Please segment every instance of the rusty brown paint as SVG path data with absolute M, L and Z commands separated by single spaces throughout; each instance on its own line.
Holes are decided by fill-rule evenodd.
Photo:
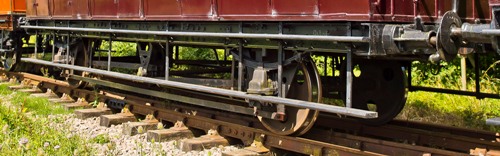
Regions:
M 52 16 L 55 17 L 71 17 L 72 15 L 72 2 L 74 1 L 70 0 L 52 0 Z
M 90 19 L 89 0 L 50 0 L 50 7 L 52 18 L 61 19 Z
M 140 18 L 142 9 L 141 10 L 142 3 L 141 5 L 142 1 L 140 0 L 122 0 L 118 1 L 118 18 Z
M 144 0 L 144 15 L 148 18 L 165 18 L 179 16 L 181 15 L 181 11 L 180 2 L 177 0 Z M 168 5 L 163 5 L 165 4 L 170 4 Z
M 269 0 L 247 0 L 243 1 L 239 0 L 218 0 L 217 3 L 218 12 L 220 16 L 231 15 L 244 15 L 248 16 L 257 15 L 268 15 L 272 13 L 270 2 Z
M 261 21 L 354 21 L 377 22 L 404 22 L 409 23 L 414 22 L 414 17 L 420 17 L 426 22 L 437 22 L 440 16 L 451 9 L 452 0 L 421 0 L 417 1 L 409 0 L 299 0 L 187 0 L 180 1 L 176 0 L 92 0 L 89 2 L 84 0 L 80 1 L 74 0 L 51 0 L 53 4 L 53 17 L 49 17 L 49 0 L 27 0 L 28 6 L 27 12 L 29 18 L 34 19 L 65 19 L 71 15 L 73 19 L 85 19 L 89 17 L 85 15 L 92 15 L 93 19 L 116 20 L 187 20 L 210 21 L 220 20 L 225 21 L 246 21 L 250 20 Z M 484 22 L 490 20 L 490 6 L 496 5 L 500 5 L 500 2 L 493 0 L 460 0 L 460 15 L 469 22 L 473 22 L 477 20 Z
M 212 8 L 212 0 L 183 0 L 182 3 L 182 15 L 187 16 L 211 16 L 214 14 Z
M 319 14 L 318 1 L 319 0 L 274 0 L 272 4 L 274 9 L 275 14 L 280 15 L 315 15 Z
M 73 19 L 86 19 L 90 17 L 89 2 L 89 0 L 72 0 L 72 1 L 70 4 L 70 5 L 72 8 L 72 15 Z
M 95 18 L 99 18 L 116 19 L 116 18 L 118 11 L 118 5 L 115 0 L 92 0 L 91 3 L 91 13 L 94 19 Z

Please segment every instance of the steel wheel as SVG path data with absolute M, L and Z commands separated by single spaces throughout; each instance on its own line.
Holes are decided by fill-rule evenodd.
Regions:
M 72 45 L 71 44 L 69 50 L 71 58 L 70 58 L 72 66 L 73 65 L 88 67 L 89 65 L 89 50 L 91 43 L 88 39 L 84 39 Z M 82 81 L 69 78 L 67 80 L 69 84 L 72 88 L 82 88 L 84 87 L 89 83 Z M 80 71 L 72 70 L 74 71 L 69 71 L 72 72 L 72 75 L 85 76 L 84 72 Z
M 353 73 L 360 72 L 360 75 L 355 74 L 353 78 L 352 107 L 365 110 L 370 110 L 378 112 L 378 118 L 372 119 L 359 119 L 363 122 L 370 125 L 381 125 L 390 121 L 400 113 L 406 102 L 407 93 L 406 86 L 406 76 L 401 64 L 397 61 L 381 60 L 358 60 L 354 62 L 355 68 Z M 345 84 L 345 72 L 342 72 L 343 83 Z M 345 98 L 345 93 L 342 93 L 341 97 Z
M 292 72 L 296 74 L 291 76 L 291 80 L 286 97 L 288 98 L 307 101 L 316 102 L 320 102 L 322 94 L 320 81 L 318 73 L 316 67 L 313 62 L 309 59 L 305 59 L 303 62 L 294 64 L 287 68 L 284 68 L 284 73 L 288 72 Z M 319 111 L 310 110 L 310 109 L 292 107 L 286 107 L 285 110 L 286 117 L 285 121 L 281 121 L 259 117 L 259 119 L 264 126 L 269 130 L 274 133 L 281 135 L 291 135 L 298 136 L 303 134 L 307 132 L 313 125 L 319 113 Z

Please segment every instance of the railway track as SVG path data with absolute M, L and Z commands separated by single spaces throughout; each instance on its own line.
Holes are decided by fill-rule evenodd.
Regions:
M 66 82 L 26 73 L 3 72 L 7 78 L 14 78 L 18 81 L 22 81 L 25 86 L 36 86 L 43 90 L 49 89 L 60 95 L 66 94 L 74 98 L 84 98 L 88 101 L 113 101 L 115 105 L 108 104 L 113 110 L 117 104 L 128 105 L 129 111 L 137 116 L 153 115 L 156 119 L 171 123 L 181 121 L 187 127 L 204 131 L 216 130 L 218 134 L 249 147 L 258 153 L 264 154 L 275 148 L 306 155 L 469 155 L 472 149 L 487 149 L 491 154 L 500 148 L 499 133 L 472 130 L 396 120 L 386 125 L 377 127 L 364 125 L 349 119 L 340 118 L 333 114 L 321 114 L 315 126 L 307 133 L 299 137 L 280 136 L 266 131 L 263 125 L 254 117 L 235 114 L 213 109 L 209 109 L 160 99 L 114 89 L 108 89 L 104 86 L 100 92 L 86 89 L 74 89 Z M 193 95 L 203 101 L 215 97 L 201 97 L 194 92 Z M 136 88 L 133 83 L 129 87 Z M 187 92 L 179 92 L 184 95 Z M 251 146 L 252 144 L 261 146 Z

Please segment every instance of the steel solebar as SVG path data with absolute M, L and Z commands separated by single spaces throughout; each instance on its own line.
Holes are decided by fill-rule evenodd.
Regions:
M 363 110 L 316 103 L 298 100 L 282 98 L 278 97 L 270 96 L 263 96 L 248 94 L 244 92 L 223 89 L 191 84 L 157 79 L 126 74 L 114 72 L 112 72 L 96 69 L 78 66 L 54 63 L 47 61 L 40 60 L 28 58 L 22 58 L 21 61 L 63 68 L 87 72 L 101 75 L 116 78 L 134 81 L 139 82 L 150 83 L 164 86 L 190 90 L 219 95 L 239 98 L 251 100 L 268 103 L 278 104 L 282 104 L 293 107 L 306 108 L 319 111 L 331 113 L 335 113 L 343 115 L 361 118 L 378 118 L 378 113 L 376 112 Z
M 186 32 L 164 31 L 154 31 L 134 30 L 112 29 L 85 28 L 58 27 L 39 26 L 21 26 L 21 28 L 30 29 L 40 29 L 49 30 L 68 31 L 91 32 L 113 33 L 124 34 L 156 35 L 167 36 L 182 36 L 205 37 L 210 37 L 233 38 L 244 38 L 265 39 L 288 40 L 300 40 L 323 41 L 349 42 L 369 43 L 369 38 L 360 36 L 324 36 L 302 35 L 273 34 L 260 34 L 238 33 L 221 33 L 199 32 Z

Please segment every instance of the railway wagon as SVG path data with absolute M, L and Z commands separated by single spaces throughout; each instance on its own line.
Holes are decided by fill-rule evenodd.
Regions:
M 0 0 L 0 29 L 1 33 L 0 40 L 0 46 L 1 58 L 2 62 L 10 62 L 7 64 L 12 64 L 13 60 L 12 61 L 12 56 L 6 56 L 13 54 L 5 52 L 10 52 L 12 48 L 17 47 L 19 50 L 22 44 L 17 44 L 21 42 L 20 39 L 25 36 L 26 33 L 22 29 L 18 29 L 18 20 L 25 17 L 26 7 L 26 0 Z
M 172 90 L 163 91 L 171 95 L 180 90 L 203 95 L 210 94 L 215 101 L 200 103 L 190 96 L 161 96 L 135 91 L 140 94 L 247 115 L 257 116 L 265 127 L 271 131 L 283 135 L 302 135 L 310 129 L 320 113 L 333 113 L 357 118 L 369 124 L 383 124 L 395 117 L 404 106 L 408 90 L 411 89 L 411 61 L 417 60 L 436 62 L 454 60 L 460 48 L 475 48 L 476 54 L 498 51 L 497 13 L 500 2 L 494 0 L 283 0 L 67 0 L 27 0 L 26 20 L 19 26 L 37 39 L 33 52 L 13 49 L 8 58 L 15 61 L 3 61 L 4 69 L 11 70 L 22 61 L 30 63 L 67 69 L 60 72 L 73 87 L 85 87 L 88 82 L 116 89 L 124 89 L 118 85 L 111 85 L 104 80 L 132 81 L 158 85 Z M 201 48 L 220 49 L 224 50 L 224 60 L 183 60 L 178 57 L 180 46 Z M 106 49 L 100 48 L 104 40 L 108 43 L 119 41 L 137 43 L 136 56 L 124 57 L 112 57 L 112 44 Z M 208 67 L 202 70 L 172 71 L 173 66 L 183 64 Z M 321 104 L 323 97 L 337 98 L 344 101 L 344 106 Z M 498 97 L 492 94 L 477 92 L 438 91 L 482 97 Z M 111 71 L 112 67 L 137 70 L 137 75 L 128 75 Z M 317 69 L 319 65 L 340 74 L 319 73 Z M 52 53 L 52 60 L 43 60 L 38 53 Z M 311 55 L 324 57 L 323 65 L 311 59 Z M 213 73 L 223 73 L 227 76 L 214 76 Z M 33 58 L 20 58 L 30 53 Z M 416 88 L 423 90 L 434 90 L 427 88 Z M 102 80 L 94 80 L 97 75 Z M 129 88 L 126 92 L 135 92 Z
M 26 1 L 24 0 L 4 0 L 0 1 L 0 29 L 5 30 L 13 30 L 13 27 L 17 24 L 15 24 L 17 17 L 21 16 L 25 16 L 26 8 Z

